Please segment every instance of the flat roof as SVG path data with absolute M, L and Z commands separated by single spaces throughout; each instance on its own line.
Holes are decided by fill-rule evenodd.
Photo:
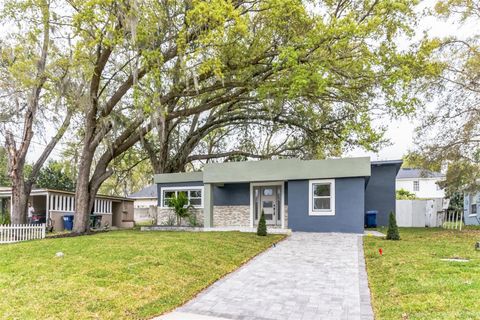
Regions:
M 186 172 L 176 173 L 156 174 L 154 177 L 154 183 L 169 183 L 188 182 L 192 182 L 203 181 L 203 176 L 204 176 L 203 172 L 199 171 L 195 172 Z
M 359 157 L 357 158 L 343 158 L 337 159 L 315 160 L 285 159 L 234 162 L 214 163 L 207 163 L 204 167 L 203 172 L 193 172 L 181 173 L 159 174 L 155 175 L 154 183 L 172 183 L 202 181 L 205 183 L 224 183 L 289 180 L 314 179 L 332 178 L 353 177 L 369 177 L 371 173 L 370 157 Z
M 365 177 L 370 176 L 371 172 L 370 161 L 370 157 L 359 157 L 357 158 L 348 158 L 316 160 L 284 159 L 218 163 L 205 165 L 204 174 L 204 183 L 211 183 L 245 182 L 285 180 L 317 179 L 330 178 L 355 177 Z

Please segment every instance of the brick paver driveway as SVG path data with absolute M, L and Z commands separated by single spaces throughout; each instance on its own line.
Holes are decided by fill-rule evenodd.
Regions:
M 243 267 L 214 284 L 191 301 L 171 314 L 165 316 L 160 319 L 181 319 L 185 320 L 206 319 L 258 319 L 265 320 L 278 319 L 287 320 L 296 319 L 300 320 L 311 319 L 373 319 L 364 261 L 361 236 L 349 234 L 305 233 L 293 233 L 289 238 L 254 259 Z

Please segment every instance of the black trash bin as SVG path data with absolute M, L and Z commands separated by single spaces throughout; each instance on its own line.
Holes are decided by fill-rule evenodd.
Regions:
M 100 215 L 90 215 L 90 227 L 93 228 L 100 228 L 101 224 L 102 216 Z
M 73 228 L 73 224 L 74 216 L 72 215 L 64 215 L 63 218 L 64 225 L 64 229 L 67 230 L 71 231 Z
M 378 211 L 376 210 L 369 210 L 371 211 L 367 211 L 365 217 L 365 224 L 367 228 L 373 228 L 377 227 L 376 218 Z

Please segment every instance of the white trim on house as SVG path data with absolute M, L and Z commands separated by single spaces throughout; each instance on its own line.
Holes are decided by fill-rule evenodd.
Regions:
M 253 191 L 254 187 L 259 186 L 280 186 L 281 188 L 281 228 L 284 229 L 285 227 L 285 181 L 276 181 L 274 182 L 251 182 L 250 185 L 250 227 L 254 229 L 254 198 Z
M 309 208 L 309 216 L 331 216 L 335 215 L 335 179 L 323 179 L 321 180 L 309 180 L 309 190 L 308 194 Z M 314 209 L 313 206 L 313 184 L 330 184 L 330 209 Z
M 181 186 L 177 187 L 161 187 L 160 190 L 160 208 L 164 208 L 165 209 L 170 207 L 164 207 L 164 191 L 177 191 L 184 190 L 191 191 L 189 190 L 196 191 L 201 191 L 201 205 L 199 206 L 192 206 L 195 208 L 203 209 L 204 207 L 204 186 Z

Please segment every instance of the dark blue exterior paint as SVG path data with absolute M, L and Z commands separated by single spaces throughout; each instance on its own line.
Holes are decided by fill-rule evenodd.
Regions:
M 335 179 L 335 201 L 336 211 L 334 216 L 309 216 L 308 211 L 308 190 L 309 180 L 292 180 L 284 183 L 285 205 L 288 205 L 288 227 L 295 231 L 328 232 L 346 232 L 363 233 L 365 211 L 375 210 L 379 212 L 376 221 L 378 225 L 383 226 L 388 225 L 388 214 L 395 211 L 395 178 L 401 164 L 372 164 L 370 177 L 343 178 Z M 214 206 L 221 206 L 250 205 L 250 183 L 232 183 L 221 186 L 215 186 L 213 191 Z M 157 184 L 159 201 L 160 206 L 160 188 L 165 187 L 204 186 L 202 181 L 161 184 Z
M 288 204 L 288 227 L 294 231 L 321 232 L 336 232 L 363 233 L 364 227 L 364 202 L 365 178 L 343 178 L 339 179 L 335 179 L 335 216 L 309 216 L 309 180 L 300 180 L 288 181 Z
M 234 183 L 232 184 L 226 184 L 223 186 L 214 186 L 214 192 L 213 199 L 214 205 L 219 206 L 250 205 L 250 183 Z
M 378 226 L 388 226 L 388 217 L 390 212 L 395 212 L 396 204 L 395 179 L 401 164 L 397 164 L 395 165 L 372 165 L 371 170 L 371 175 L 368 180 L 365 192 L 365 211 L 375 210 L 379 211 L 376 220 Z

